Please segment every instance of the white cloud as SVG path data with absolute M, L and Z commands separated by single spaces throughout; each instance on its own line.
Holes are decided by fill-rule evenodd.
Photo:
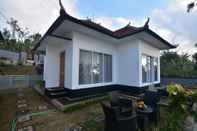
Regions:
M 31 1 L 23 0 L 3 0 L 3 4 L 2 6 L 6 11 L 6 15 L 10 17 L 12 17 L 18 20 L 20 25 L 24 27 L 29 27 L 30 31 L 33 32 L 39 32 L 44 33 L 55 20 L 59 15 L 59 5 L 58 0 L 35 0 Z M 130 19 L 121 17 L 113 17 L 101 16 L 95 18 L 94 21 L 110 29 L 114 30 L 122 27 L 126 25 L 127 25 L 130 21 L 133 26 L 133 24 L 140 25 L 135 23 Z M 77 5 L 78 0 L 62 0 L 62 2 L 68 13 L 73 16 L 79 18 L 83 18 L 83 15 L 79 13 L 79 12 L 76 5 Z
M 103 26 L 107 28 L 112 30 L 116 30 L 121 28 L 129 24 L 130 22 L 130 25 L 134 26 L 139 27 L 143 26 L 146 20 L 147 19 L 143 19 L 139 21 L 132 21 L 134 20 L 130 18 L 118 17 L 108 17 L 102 16 L 104 17 L 98 17 L 93 20 L 97 23 L 99 23 Z
M 119 28 L 123 27 L 128 24 L 130 24 L 128 23 L 132 21 L 129 19 L 128 19 L 121 17 L 99 17 L 94 20 L 96 23 L 99 23 L 103 26 L 112 30 L 115 30 Z
M 35 32 L 39 32 L 44 33 L 55 20 L 59 15 L 59 5 L 58 0 L 3 0 L 2 3 L 4 5 L 1 5 L 3 9 L 2 9 L 6 14 L 7 16 L 12 17 L 18 20 L 20 25 L 21 25 L 24 27 L 29 27 L 30 31 Z M 66 9 L 67 9 L 67 12 L 74 16 L 79 16 L 77 9 L 75 5 L 76 5 L 77 0 L 62 0 L 63 4 L 64 4 Z
M 158 9 L 154 9 L 151 13 L 150 27 L 160 35 L 170 42 L 174 44 L 181 44 L 181 47 L 179 47 L 179 50 L 184 51 L 194 52 L 193 44 L 197 42 L 197 32 L 196 28 L 197 18 L 197 8 L 190 13 L 186 13 L 186 7 L 190 0 L 168 0 L 168 4 L 166 8 Z M 29 27 L 31 31 L 44 33 L 59 15 L 59 7 L 58 0 L 4 0 L 0 3 L 4 3 L 1 5 L 1 10 L 5 11 L 7 16 L 13 17 L 19 21 L 19 23 L 25 27 Z M 142 26 L 146 20 L 145 17 L 137 21 L 131 18 L 117 17 L 104 16 L 101 16 L 94 18 L 94 21 L 110 29 L 115 30 L 122 27 L 126 26 L 129 22 L 135 26 Z M 77 5 L 78 0 L 62 0 L 63 3 L 66 9 L 69 14 L 78 18 L 82 18 L 84 15 L 80 14 L 78 10 Z
M 197 51 L 197 49 L 194 48 L 194 45 L 197 41 L 197 32 L 195 23 L 197 23 L 197 11 L 196 9 L 191 12 L 192 13 L 187 13 L 187 4 L 191 1 L 185 0 L 181 0 L 183 1 L 177 0 L 168 0 L 168 4 L 166 8 L 160 9 L 155 9 L 152 11 L 151 20 L 151 28 L 157 32 L 163 37 L 169 41 L 174 44 L 180 44 L 180 46 L 178 49 L 179 52 L 186 52 L 191 54 Z

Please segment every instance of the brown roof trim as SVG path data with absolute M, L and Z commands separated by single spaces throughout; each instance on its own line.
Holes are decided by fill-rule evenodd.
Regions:
M 48 30 L 41 39 L 38 43 L 34 48 L 33 51 L 34 51 L 39 47 L 41 43 L 47 35 L 51 35 L 54 30 L 57 29 L 58 26 L 62 24 L 64 20 L 68 20 L 80 25 L 82 25 L 86 27 L 90 28 L 99 32 L 107 35 L 112 37 L 116 39 L 120 39 L 136 34 L 144 31 L 145 32 L 151 35 L 165 44 L 171 48 L 176 48 L 176 46 L 172 45 L 168 42 L 162 38 L 157 34 L 151 30 L 146 26 L 140 27 L 134 27 L 129 25 L 123 28 L 116 31 L 112 31 L 100 25 L 89 20 L 82 20 L 75 18 L 71 16 L 66 13 L 61 13 L 61 14 Z M 123 33 L 126 30 L 128 30 L 128 32 L 124 33 L 121 34 L 121 29 Z
M 50 34 L 49 36 L 58 38 L 59 39 L 64 39 L 65 40 L 72 41 L 72 39 L 70 38 L 57 35 Z

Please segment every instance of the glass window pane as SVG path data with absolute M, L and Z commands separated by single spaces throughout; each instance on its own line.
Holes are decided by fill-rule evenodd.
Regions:
M 104 54 L 104 82 L 112 82 L 112 56 L 110 55 Z
M 147 61 L 146 65 L 147 69 L 147 81 L 145 82 L 150 82 L 151 80 L 151 57 L 150 56 L 146 56 Z
M 154 81 L 158 81 L 158 58 L 154 58 L 153 67 L 154 65 Z
M 145 55 L 142 55 L 142 82 L 144 83 L 158 81 L 158 58 Z
M 91 84 L 91 75 L 92 59 L 92 53 L 89 51 L 80 50 L 80 58 L 79 73 L 79 84 Z
M 92 65 L 93 69 L 92 67 L 93 79 L 93 83 L 102 83 L 103 81 L 103 55 L 100 53 L 98 53 L 94 52 L 93 55 L 93 67 Z
M 143 83 L 147 82 L 147 65 L 146 67 L 147 63 L 147 60 L 145 55 L 142 55 L 142 81 Z

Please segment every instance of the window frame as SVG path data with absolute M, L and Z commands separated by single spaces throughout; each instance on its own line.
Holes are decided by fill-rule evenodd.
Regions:
M 143 53 L 141 56 L 141 60 L 140 58 L 141 64 L 141 83 L 144 85 L 152 83 L 156 83 L 159 82 L 159 58 L 158 56 L 154 56 L 148 55 Z M 149 67 L 150 69 L 150 71 L 147 71 L 146 74 L 146 81 L 143 80 L 143 67 L 142 58 L 145 57 L 146 59 L 146 67 L 148 63 L 148 58 L 151 60 L 149 60 L 150 62 L 147 68 Z M 156 58 L 157 62 L 157 79 L 155 79 L 155 69 L 154 62 Z
M 97 51 L 88 50 L 84 49 L 79 49 L 79 67 L 78 74 L 79 72 L 78 79 L 78 85 L 80 86 L 97 85 L 108 84 L 113 83 L 113 55 L 109 53 L 105 53 Z M 81 51 L 83 51 L 90 52 L 91 54 L 91 82 L 86 84 L 81 84 L 80 81 L 80 55 Z M 93 71 L 93 60 L 94 62 L 93 57 L 94 53 L 102 54 L 102 63 L 101 61 L 102 65 L 102 82 L 94 83 L 93 78 L 93 74 L 94 76 L 92 69 Z M 104 56 L 107 55 L 111 56 L 111 71 L 112 69 L 111 73 L 111 77 L 112 77 L 110 82 L 105 82 L 104 78 L 107 76 L 104 76 L 105 74 L 104 70 L 105 71 L 104 67 L 105 69 L 104 60 L 105 59 Z

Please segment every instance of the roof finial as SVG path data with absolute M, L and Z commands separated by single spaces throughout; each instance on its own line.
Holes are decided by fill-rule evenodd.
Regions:
M 64 15 L 67 14 L 67 13 L 63 5 L 61 0 L 59 0 L 60 10 L 60 15 Z
M 149 28 L 149 24 L 150 18 L 148 16 L 148 18 L 144 25 L 145 28 Z
M 128 26 L 132 25 L 131 24 L 130 20 L 129 23 L 126 25 Z

